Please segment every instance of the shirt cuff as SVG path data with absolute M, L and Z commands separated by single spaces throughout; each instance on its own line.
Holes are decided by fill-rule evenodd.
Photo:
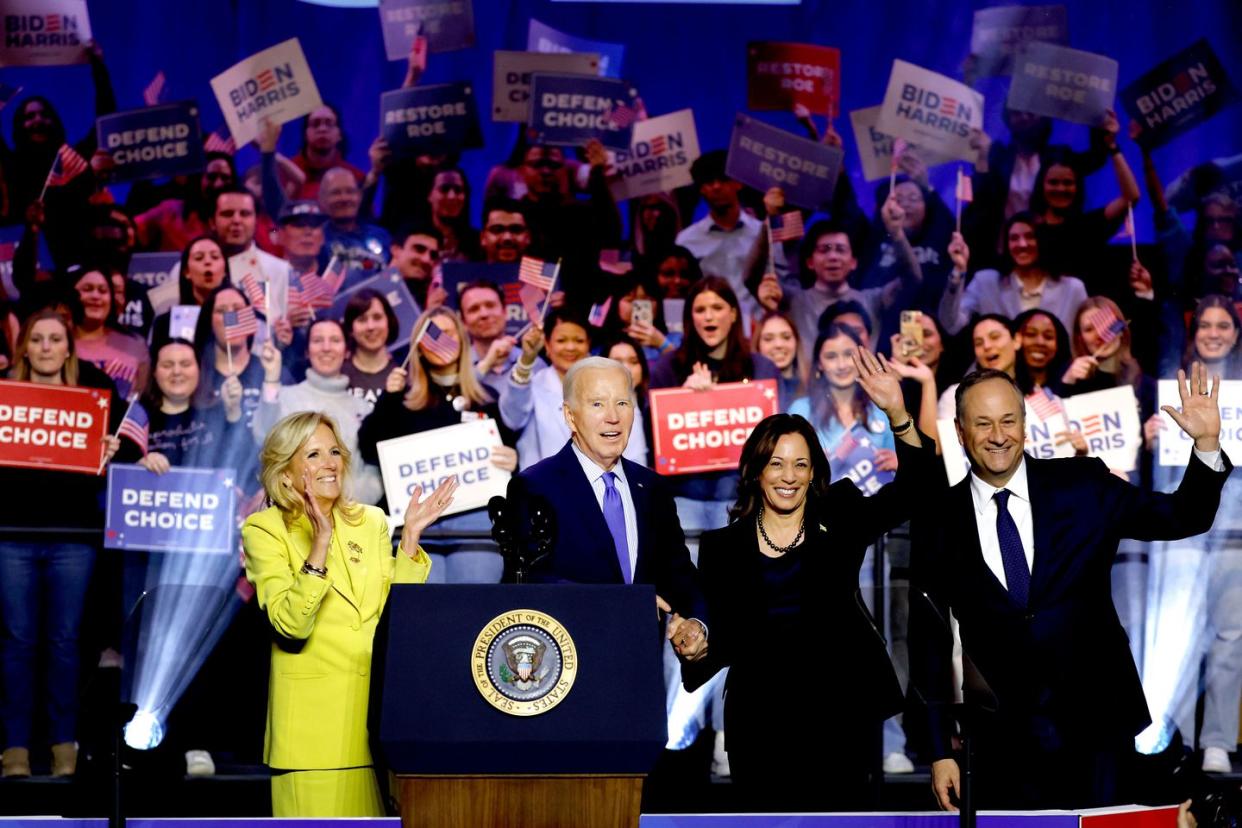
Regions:
M 1218 450 L 1207 452 L 1194 448 L 1193 453 L 1198 459 L 1214 471 L 1219 473 L 1225 471 L 1225 466 L 1222 457 L 1222 450 Z
M 688 620 L 697 622 L 702 628 L 704 633 L 704 637 L 705 641 L 709 637 L 708 628 L 706 624 L 697 618 L 691 618 L 686 620 Z

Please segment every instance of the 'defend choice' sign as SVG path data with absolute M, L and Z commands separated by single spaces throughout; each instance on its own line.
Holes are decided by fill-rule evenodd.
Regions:
M 563 146 L 582 146 L 592 139 L 597 139 L 606 147 L 626 151 L 630 146 L 634 123 L 637 119 L 636 106 L 637 92 L 625 81 L 611 78 L 537 73 L 532 76 L 532 95 L 529 124 L 534 134 L 532 142 Z
M 162 475 L 157 475 L 138 465 L 114 464 L 109 468 L 104 544 L 106 548 L 169 552 L 190 552 L 206 554 L 231 554 L 236 547 L 234 471 L 227 469 L 174 467 Z
M 113 163 L 112 176 L 116 181 L 130 181 L 187 174 L 201 170 L 205 164 L 197 103 L 182 102 L 123 112 L 101 117 L 96 122 L 97 146 L 109 155 Z

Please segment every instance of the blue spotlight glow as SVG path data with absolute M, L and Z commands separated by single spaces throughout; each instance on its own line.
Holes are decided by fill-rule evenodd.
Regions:
M 139 710 L 131 721 L 124 727 L 124 742 L 130 747 L 137 750 L 149 750 L 158 746 L 164 738 L 164 728 L 159 718 L 149 711 Z

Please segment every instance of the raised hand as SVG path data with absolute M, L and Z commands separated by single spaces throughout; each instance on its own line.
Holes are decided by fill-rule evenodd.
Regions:
M 1178 389 L 1181 402 L 1180 412 L 1171 406 L 1162 406 L 1162 410 L 1170 416 L 1187 435 L 1193 439 L 1198 450 L 1208 452 L 1218 450 L 1221 422 L 1218 401 L 1220 382 L 1219 376 L 1209 378 L 1206 367 L 1198 361 L 1192 363 L 1189 379 L 1183 370 L 1178 370 Z
M 709 390 L 714 386 L 715 382 L 710 369 L 706 364 L 700 362 L 696 362 L 693 367 L 692 374 L 688 375 L 682 386 L 698 391 L 704 391 Z
M 850 354 L 859 376 L 858 382 L 875 405 L 885 412 L 893 426 L 902 425 L 908 418 L 905 407 L 903 394 L 897 372 L 882 354 L 874 355 L 862 348 Z
M 329 547 L 333 531 L 333 524 L 330 514 L 324 512 L 311 492 L 311 481 L 308 473 L 304 472 L 302 494 L 304 511 L 311 524 L 312 532 L 312 550 L 321 550 L 325 555 Z
M 406 510 L 402 536 L 402 547 L 408 555 L 414 556 L 422 532 L 443 513 L 453 500 L 453 495 L 459 485 L 457 475 L 439 484 L 424 500 L 422 486 L 415 486 Z
M 954 232 L 947 250 L 955 270 L 959 273 L 964 274 L 968 272 L 970 250 L 963 237 L 960 232 Z
M 402 367 L 399 366 L 392 369 L 387 376 L 385 382 L 385 390 L 387 393 L 394 394 L 400 393 L 405 390 L 406 386 L 407 371 Z

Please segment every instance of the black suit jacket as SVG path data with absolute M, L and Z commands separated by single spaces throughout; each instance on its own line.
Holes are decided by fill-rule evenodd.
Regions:
M 1111 569 L 1120 539 L 1157 540 L 1182 538 L 1208 531 L 1215 517 L 1222 487 L 1232 466 L 1224 454 L 1225 473 L 1216 473 L 1193 456 L 1177 491 L 1167 494 L 1139 489 L 1111 474 L 1100 459 L 1080 458 L 1041 460 L 1025 457 L 1033 519 L 1034 554 L 1028 606 L 1018 608 L 982 558 L 969 477 L 936 498 L 915 529 L 911 607 L 911 660 L 913 688 L 930 703 L 933 759 L 950 756 L 951 722 L 938 705 L 952 700 L 949 637 L 941 626 L 951 610 L 959 622 L 962 647 L 997 697 L 996 717 L 988 721 L 1003 738 L 1015 734 L 1050 752 L 1077 738 L 1099 743 L 1133 737 L 1151 722 L 1138 674 L 1111 598 Z M 919 600 L 921 590 L 929 595 L 936 612 Z
M 532 568 L 530 581 L 548 583 L 622 584 L 622 574 L 614 543 L 590 483 L 572 449 L 570 442 L 558 452 L 511 478 L 508 497 L 517 517 L 519 541 L 529 549 L 533 549 L 528 515 L 532 495 L 546 497 L 555 515 L 554 542 L 549 556 Z M 673 499 L 662 480 L 651 470 L 623 458 L 622 463 L 636 511 L 638 550 L 633 582 L 655 585 L 657 593 L 684 617 L 695 617 L 707 623 L 707 612 L 696 569 L 691 561 Z M 507 561 L 505 581 L 514 578 Z

